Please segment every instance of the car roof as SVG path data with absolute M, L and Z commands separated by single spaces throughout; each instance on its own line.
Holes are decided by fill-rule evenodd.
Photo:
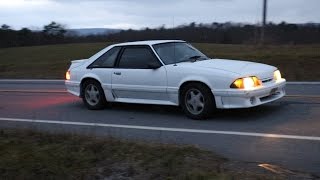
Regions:
M 134 45 L 152 45 L 164 43 L 177 42 L 186 42 L 182 40 L 148 40 L 146 41 L 140 41 L 128 42 L 116 44 L 113 45 L 115 46 L 119 46 Z

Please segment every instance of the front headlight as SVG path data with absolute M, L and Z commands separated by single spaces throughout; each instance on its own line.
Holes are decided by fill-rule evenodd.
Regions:
M 274 71 L 274 80 L 277 81 L 281 79 L 282 79 L 281 74 L 279 70 L 275 70 L 277 71 Z
M 257 77 L 254 76 L 250 77 L 240 78 L 234 81 L 230 86 L 230 88 L 245 89 L 251 89 L 255 87 L 257 87 L 261 85 L 261 82 Z

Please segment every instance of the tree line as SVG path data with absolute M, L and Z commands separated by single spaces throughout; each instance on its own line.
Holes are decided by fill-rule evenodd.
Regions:
M 175 28 L 167 29 L 163 26 L 155 29 L 151 29 L 147 28 L 142 30 L 125 30 L 115 34 L 112 34 L 107 37 L 109 41 L 115 42 L 140 40 L 161 39 L 182 39 L 191 42 L 208 43 L 231 44 L 256 44 L 260 43 L 260 32 L 261 28 L 257 25 L 234 23 L 223 23 L 199 24 L 193 23 L 186 25 L 179 26 Z M 270 23 L 265 26 L 265 43 L 270 44 L 301 44 L 320 43 L 320 24 L 311 23 L 303 24 L 291 24 L 284 22 L 278 24 Z
M 232 23 L 229 22 L 225 23 L 198 24 L 194 22 L 186 25 L 181 25 L 174 28 L 167 28 L 163 26 L 153 29 L 147 28 L 139 30 L 123 30 L 117 33 L 102 35 L 76 36 L 76 34 L 68 33 L 64 26 L 56 22 L 52 22 L 49 24 L 44 26 L 42 30 L 38 31 L 33 31 L 27 28 L 23 28 L 19 30 L 14 30 L 4 23 L 0 29 L 0 48 L 7 47 L 24 46 L 69 43 L 94 42 L 120 42 L 142 40 L 165 39 L 182 39 L 190 42 L 209 43 L 234 44 L 256 44 L 260 43 L 260 29 L 259 25 Z M 320 24 L 313 23 L 299 24 L 294 24 L 283 22 L 278 24 L 272 23 L 268 23 L 265 28 L 265 43 L 272 44 L 301 44 L 320 43 Z

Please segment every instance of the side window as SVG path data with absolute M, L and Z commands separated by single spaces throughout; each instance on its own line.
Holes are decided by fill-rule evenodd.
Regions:
M 121 48 L 122 47 L 115 47 L 111 49 L 98 58 L 97 59 L 94 63 L 89 66 L 93 68 L 96 67 L 101 67 L 110 68 L 114 67 L 115 62 L 119 52 Z
M 149 69 L 148 64 L 152 63 L 153 64 L 159 64 L 160 66 L 160 63 L 156 58 L 149 48 L 145 47 L 126 47 L 124 50 L 120 59 L 119 66 L 119 68 L 136 69 Z

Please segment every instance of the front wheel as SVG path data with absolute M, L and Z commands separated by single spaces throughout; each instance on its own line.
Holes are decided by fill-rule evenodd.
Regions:
M 187 116 L 193 119 L 199 120 L 208 118 L 215 109 L 215 101 L 213 96 L 209 88 L 204 85 L 197 83 L 192 83 L 183 88 L 180 98 L 180 102 L 182 109 Z
M 95 81 L 91 80 L 88 81 L 83 84 L 83 101 L 87 108 L 91 110 L 95 110 L 102 109 L 105 107 L 106 101 L 105 97 L 104 92 L 99 83 Z

